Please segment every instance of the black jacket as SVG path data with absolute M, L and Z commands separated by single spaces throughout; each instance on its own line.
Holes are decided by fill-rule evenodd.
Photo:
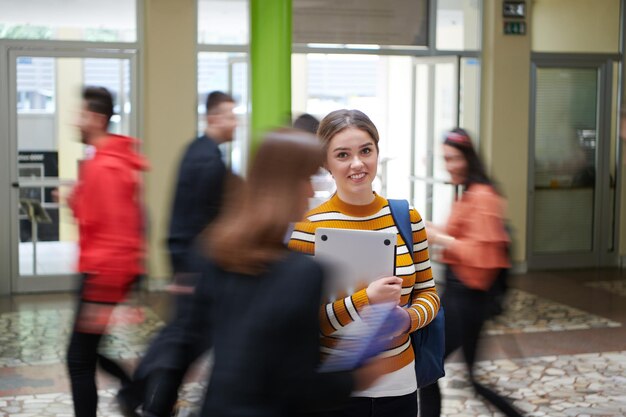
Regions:
M 222 417 L 261 417 L 296 416 L 305 411 L 317 411 L 347 399 L 354 387 L 351 373 L 333 373 L 321 374 L 316 372 L 319 360 L 319 313 L 323 275 L 321 268 L 310 256 L 290 252 L 285 259 L 272 265 L 268 271 L 258 276 L 252 276 L 230 273 L 209 264 L 198 285 L 194 300 L 195 331 L 211 331 L 215 358 L 201 416 Z
M 224 182 L 227 170 L 222 158 L 222 154 L 216 142 L 205 135 L 197 138 L 190 143 L 184 153 L 180 163 L 169 227 L 168 247 L 170 254 L 173 272 L 191 272 L 185 264 L 186 257 L 195 239 L 202 231 L 217 215 L 222 202 Z

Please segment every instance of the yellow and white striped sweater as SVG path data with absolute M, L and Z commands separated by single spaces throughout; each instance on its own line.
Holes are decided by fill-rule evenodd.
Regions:
M 427 238 L 424 223 L 415 209 L 410 209 L 410 217 L 413 235 L 414 255 L 412 260 L 406 245 L 395 225 L 386 199 L 376 194 L 373 202 L 367 205 L 357 206 L 345 203 L 335 194 L 331 199 L 307 213 L 305 220 L 296 224 L 289 243 L 289 249 L 313 255 L 315 251 L 315 231 L 318 227 L 369 230 L 390 231 L 397 233 L 396 258 L 396 268 L 395 275 L 403 279 L 400 305 L 407 310 L 411 318 L 410 333 L 430 323 L 439 311 L 440 301 L 436 291 L 429 259 Z M 321 306 L 320 313 L 322 352 L 332 349 L 337 343 L 338 339 L 333 336 L 335 332 L 357 319 L 358 314 L 369 303 L 365 287 L 351 295 Z M 415 358 L 408 332 L 393 339 L 387 351 L 382 353 L 381 357 L 385 358 L 388 372 L 393 372 L 409 364 Z

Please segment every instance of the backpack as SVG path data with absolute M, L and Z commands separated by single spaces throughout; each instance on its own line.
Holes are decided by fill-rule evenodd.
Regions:
M 509 282 L 510 268 L 507 267 L 500 270 L 492 285 L 487 292 L 487 304 L 485 307 L 485 319 L 491 319 L 498 316 L 504 312 L 505 306 L 505 301 L 508 294 L 509 286 Z M 511 229 L 506 223 L 504 227 L 508 236 L 511 236 Z M 507 256 L 510 260 L 511 254 L 511 246 L 510 244 L 506 248 Z
M 443 307 L 440 307 L 437 315 L 427 326 L 417 330 L 411 334 L 411 339 L 415 355 L 415 368 L 418 389 L 432 384 L 445 375 L 444 364 L 445 342 L 445 317 Z M 413 259 L 413 241 L 408 202 L 405 200 L 392 200 L 388 200 L 391 214 L 395 224 L 407 246 L 407 247 Z

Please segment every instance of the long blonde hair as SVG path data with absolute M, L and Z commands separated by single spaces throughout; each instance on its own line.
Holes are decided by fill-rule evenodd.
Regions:
M 321 145 L 314 135 L 291 129 L 282 129 L 268 133 L 260 145 L 248 172 L 248 177 L 245 182 L 231 183 L 221 214 L 212 225 L 208 231 L 207 243 L 208 255 L 217 265 L 226 270 L 253 275 L 262 272 L 269 263 L 281 257 L 287 251 L 282 242 L 290 222 L 298 219 L 303 215 L 299 193 L 303 185 L 317 171 L 324 161 L 324 155 Z

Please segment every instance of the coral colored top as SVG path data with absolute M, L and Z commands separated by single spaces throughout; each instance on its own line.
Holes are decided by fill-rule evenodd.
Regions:
M 454 203 L 445 231 L 456 240 L 443 251 L 442 262 L 450 265 L 461 282 L 471 288 L 482 290 L 489 290 L 500 270 L 511 266 L 507 250 L 510 239 L 505 229 L 504 222 L 505 200 L 488 184 L 473 184 L 464 193 L 460 200 Z

